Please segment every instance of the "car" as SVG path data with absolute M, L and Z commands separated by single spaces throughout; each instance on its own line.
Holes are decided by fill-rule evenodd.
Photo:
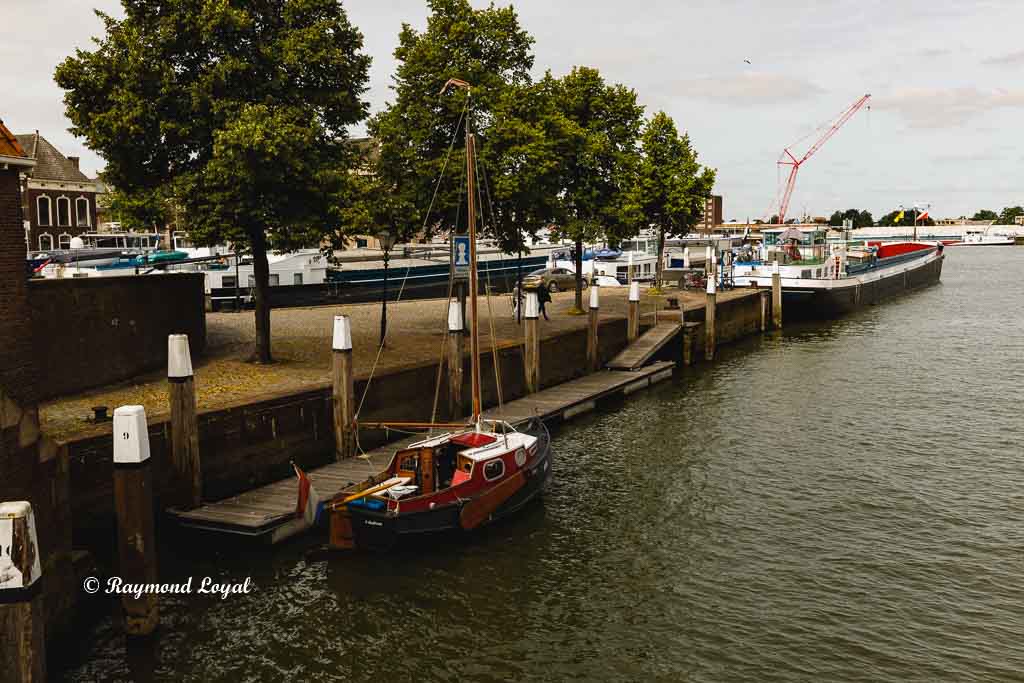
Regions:
M 575 288 L 576 276 L 574 272 L 566 268 L 560 267 L 538 269 L 523 277 L 523 290 L 535 290 L 542 286 L 547 288 L 550 292 L 567 291 Z M 589 285 L 588 280 L 584 276 L 583 281 L 584 289 Z

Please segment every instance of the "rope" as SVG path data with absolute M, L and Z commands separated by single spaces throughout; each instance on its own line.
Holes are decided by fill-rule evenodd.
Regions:
M 503 410 L 503 395 L 496 335 L 494 324 L 494 317 L 491 302 L 491 292 L 492 286 L 490 274 L 490 267 L 486 271 L 487 277 L 486 296 L 492 351 L 492 357 L 495 376 L 497 397 L 499 410 Z M 491 213 L 491 228 L 497 236 L 493 204 L 488 193 L 488 200 Z M 479 156 L 475 161 L 477 169 L 477 175 L 483 177 Z M 477 189 L 480 206 L 484 206 L 479 183 Z

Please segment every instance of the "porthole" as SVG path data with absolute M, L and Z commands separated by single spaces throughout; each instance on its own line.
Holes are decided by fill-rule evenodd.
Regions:
M 500 478 L 504 473 L 504 462 L 500 459 L 495 459 L 486 463 L 484 467 L 484 476 L 486 480 L 491 481 Z

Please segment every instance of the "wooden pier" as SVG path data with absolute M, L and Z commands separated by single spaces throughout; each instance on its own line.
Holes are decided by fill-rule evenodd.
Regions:
M 646 364 L 653 356 L 679 333 L 682 328 L 681 322 L 660 322 L 649 329 L 607 364 L 608 368 L 616 370 L 634 370 Z
M 305 531 L 304 521 L 294 518 L 297 496 L 297 478 L 291 477 L 217 502 L 207 504 L 189 511 L 168 511 L 184 527 L 251 537 L 271 543 L 279 542 Z M 595 409 L 602 400 L 615 396 L 624 396 L 671 377 L 675 363 L 659 362 L 638 370 L 596 372 L 507 403 L 484 414 L 486 419 L 503 419 L 514 424 L 538 417 L 547 422 L 560 422 Z M 363 482 L 386 467 L 395 451 L 425 437 L 419 434 L 354 457 L 308 471 L 313 485 L 322 497 L 331 497 Z

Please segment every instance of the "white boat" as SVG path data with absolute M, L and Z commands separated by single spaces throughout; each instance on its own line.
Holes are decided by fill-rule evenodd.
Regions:
M 986 230 L 965 230 L 962 240 L 948 243 L 948 246 L 1010 246 L 1015 244 L 1014 236 L 1001 233 L 990 232 L 987 228 Z

